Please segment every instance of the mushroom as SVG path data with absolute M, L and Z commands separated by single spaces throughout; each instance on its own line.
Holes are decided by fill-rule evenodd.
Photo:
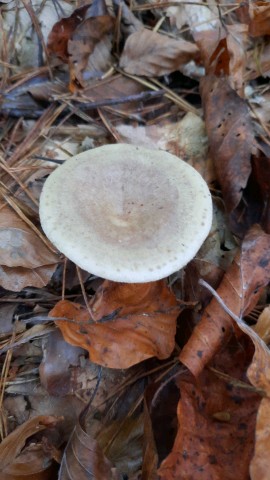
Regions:
M 81 268 L 96 275 L 112 281 L 131 283 L 146 283 L 164 278 L 186 265 L 196 254 L 209 232 L 212 219 L 212 205 L 210 193 L 206 183 L 197 171 L 179 158 L 164 151 L 153 150 L 125 144 L 107 145 L 84 152 L 69 159 L 49 176 L 44 185 L 40 200 L 40 217 L 42 227 L 47 236 L 58 249 Z

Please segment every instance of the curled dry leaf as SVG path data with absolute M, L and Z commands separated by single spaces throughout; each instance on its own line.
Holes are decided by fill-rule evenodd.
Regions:
M 184 40 L 177 40 L 170 38 L 165 35 L 145 29 L 143 29 L 130 35 L 125 43 L 124 50 L 120 59 L 120 67 L 126 72 L 130 74 L 142 76 L 162 76 L 173 72 L 179 70 L 180 66 L 199 57 L 199 49 L 193 44 Z
M 56 321 L 63 334 L 65 340 L 74 345 L 80 346 L 88 350 L 91 361 L 110 368 L 127 368 L 150 357 L 155 356 L 162 360 L 171 354 L 174 347 L 174 338 L 176 327 L 176 319 L 180 311 L 175 297 L 164 281 L 153 282 L 146 284 L 124 284 L 105 281 L 97 292 L 91 304 L 91 308 L 94 315 L 95 323 L 91 323 L 88 310 L 80 305 L 67 301 L 59 301 L 50 313 L 51 317 L 65 317 L 73 321 L 60 320 Z
M 236 208 L 242 198 L 243 190 L 246 186 L 251 172 L 251 154 L 254 149 L 254 133 L 249 111 L 246 102 L 238 96 L 234 90 L 230 87 L 227 78 L 220 78 L 210 75 L 202 79 L 201 84 L 201 91 L 204 110 L 206 128 L 209 140 L 210 152 L 213 159 L 217 174 L 218 180 L 221 186 L 227 210 L 230 212 Z
M 51 464 L 52 456 L 42 448 L 41 444 L 37 445 L 37 450 L 29 448 L 23 450 L 23 449 L 28 438 L 48 428 L 54 427 L 60 421 L 56 417 L 48 416 L 38 416 L 29 420 L 17 428 L 4 439 L 0 445 L 0 480 L 9 480 L 34 478 L 42 480 L 48 478 L 48 474 L 51 470 Z
M 95 440 L 85 432 L 80 424 L 77 424 L 74 432 L 71 437 L 63 456 L 59 474 L 59 480 L 94 479 L 107 479 L 116 480 L 120 478 L 116 470 L 110 460 L 106 457 L 97 441 Z
M 217 290 L 217 293 L 229 310 L 239 318 L 251 311 L 256 304 L 262 291 L 262 288 L 270 281 L 270 235 L 266 234 L 256 225 L 246 236 L 242 245 L 241 252 L 236 255 L 234 261 L 225 274 L 221 284 Z M 180 359 L 196 377 L 203 371 L 205 366 L 227 340 L 233 329 L 233 323 L 229 314 L 223 309 L 215 298 L 214 298 L 206 308 L 204 313 L 200 322 L 195 328 L 188 342 L 184 347 L 180 355 Z

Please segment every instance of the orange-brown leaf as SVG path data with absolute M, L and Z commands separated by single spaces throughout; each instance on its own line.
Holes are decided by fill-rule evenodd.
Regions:
M 268 2 L 262 1 L 258 1 L 254 2 L 249 2 L 249 12 L 250 18 L 249 31 L 251 36 L 256 37 L 264 35 L 270 35 L 270 6 Z
M 185 480 L 207 480 L 211 479 L 244 480 L 249 479 L 249 464 L 253 454 L 256 413 L 260 398 L 258 394 L 239 387 L 236 380 L 245 378 L 245 372 L 251 356 L 244 338 L 240 344 L 234 338 L 223 352 L 216 357 L 214 365 L 216 370 L 229 374 L 229 378 L 225 379 L 207 369 L 196 379 L 191 375 L 179 375 L 178 384 L 181 396 L 178 406 L 178 431 L 172 451 L 162 464 L 158 472 L 162 480 L 180 479 Z
M 130 35 L 127 40 L 120 61 L 120 65 L 127 73 L 142 76 L 159 76 L 168 74 L 180 69 L 180 66 L 198 57 L 199 52 L 197 47 L 193 43 L 182 40 L 175 40 L 159 33 L 144 29 Z
M 124 284 L 105 281 L 97 292 L 91 307 L 94 314 L 95 323 L 91 323 L 87 309 L 77 304 L 66 301 L 59 302 L 49 314 L 54 317 L 65 317 L 73 321 L 58 320 L 57 323 L 63 334 L 66 341 L 74 345 L 80 346 L 88 350 L 91 361 L 112 368 L 127 368 L 150 357 L 155 356 L 161 359 L 167 358 L 171 353 L 174 347 L 174 338 L 176 327 L 176 319 L 180 311 L 175 297 L 169 289 L 164 281 L 154 282 L 147 284 Z
M 245 237 L 240 254 L 237 254 L 231 266 L 226 273 L 220 286 L 217 290 L 219 296 L 230 310 L 239 317 L 241 317 L 249 312 L 256 304 L 263 288 L 270 281 L 270 235 L 266 234 L 258 227 L 254 227 Z M 189 369 L 195 376 L 199 375 L 207 364 L 228 338 L 233 329 L 233 323 L 229 314 L 223 309 L 214 297 L 206 309 L 200 322 L 194 330 L 190 339 L 183 349 L 180 355 L 180 359 Z

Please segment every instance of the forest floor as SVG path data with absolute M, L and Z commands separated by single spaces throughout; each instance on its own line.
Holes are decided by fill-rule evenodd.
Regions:
M 270 270 L 270 3 L 261 1 L 201 0 L 194 1 L 94 0 L 90 2 L 67 0 L 1 0 L 0 5 L 0 139 L 0 355 L 1 371 L 0 396 L 0 480 L 90 479 L 269 480 L 270 467 L 270 322 L 269 290 Z M 114 283 L 83 270 L 59 252 L 46 236 L 40 224 L 39 199 L 46 178 L 69 158 L 95 148 L 116 143 L 123 143 L 171 153 L 196 169 L 208 184 L 213 200 L 213 220 L 210 233 L 195 257 L 184 268 L 164 279 L 149 283 L 129 284 Z

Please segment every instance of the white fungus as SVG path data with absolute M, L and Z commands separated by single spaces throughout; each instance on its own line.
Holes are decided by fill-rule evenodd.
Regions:
M 175 156 L 163 151 L 152 150 L 125 144 L 108 145 L 87 151 L 69 159 L 49 176 L 44 185 L 40 200 L 40 217 L 42 227 L 47 236 L 60 251 L 84 270 L 110 280 L 131 283 L 149 282 L 163 278 L 185 266 L 196 254 L 209 232 L 212 220 L 212 205 L 210 193 L 206 183 L 196 170 Z

